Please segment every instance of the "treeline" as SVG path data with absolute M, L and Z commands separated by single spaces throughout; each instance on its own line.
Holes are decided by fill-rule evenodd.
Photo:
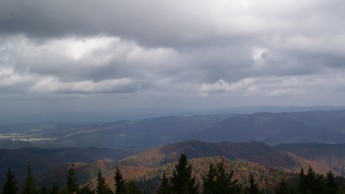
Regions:
M 92 188 L 87 184 L 81 186 L 77 184 L 77 180 L 75 177 L 75 167 L 73 164 L 69 169 L 67 174 L 67 178 L 65 187 L 61 188 L 56 184 L 54 184 L 49 188 L 44 186 L 38 187 L 34 178 L 32 175 L 32 168 L 30 167 L 27 168 L 27 175 L 24 183 L 21 188 L 18 187 L 18 183 L 15 181 L 15 177 L 11 170 L 8 170 L 6 177 L 6 181 L 2 189 L 2 194 L 115 194 L 140 194 L 142 193 L 137 187 L 134 180 L 125 180 L 120 172 L 119 168 L 116 169 L 114 177 L 115 185 L 115 191 L 112 191 L 106 181 L 101 171 L 102 170 L 98 170 L 97 177 L 97 188 Z
M 310 166 L 305 173 L 302 167 L 299 174 L 288 179 L 283 179 L 273 188 L 260 188 L 255 177 L 255 172 L 249 172 L 249 177 L 248 182 L 242 183 L 238 180 L 234 178 L 234 172 L 226 169 L 224 161 L 210 164 L 208 171 L 202 177 L 201 183 L 197 184 L 196 179 L 192 174 L 192 165 L 188 162 L 186 154 L 182 154 L 179 159 L 178 164 L 176 164 L 171 177 L 163 172 L 160 184 L 158 188 L 154 189 L 149 193 L 164 194 L 336 194 L 345 193 L 344 185 L 345 181 L 343 177 L 336 177 L 331 171 L 325 176 L 316 173 Z M 97 186 L 93 187 L 89 185 L 78 185 L 75 176 L 75 168 L 72 164 L 68 171 L 65 186 L 61 188 L 54 184 L 48 188 L 44 186 L 38 187 L 32 174 L 32 170 L 29 166 L 27 169 L 27 175 L 23 185 L 19 188 L 14 175 L 10 169 L 7 173 L 6 181 L 2 188 L 2 194 L 144 194 L 134 180 L 125 180 L 117 167 L 113 178 L 114 180 L 113 190 L 110 188 L 105 179 L 102 172 L 98 169 L 97 178 Z

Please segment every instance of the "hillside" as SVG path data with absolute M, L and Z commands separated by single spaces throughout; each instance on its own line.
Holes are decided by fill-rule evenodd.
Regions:
M 101 160 L 91 163 L 77 163 L 78 178 L 82 184 L 89 179 L 94 184 L 98 168 L 102 171 L 107 178 L 109 185 L 113 185 L 112 180 L 116 167 L 120 167 L 125 177 L 142 181 L 155 182 L 157 185 L 157 178 L 164 169 L 172 169 L 173 165 L 178 159 L 182 153 L 186 153 L 188 157 L 194 161 L 207 161 L 205 162 L 200 162 L 196 165 L 196 169 L 204 168 L 203 171 L 207 170 L 210 160 L 206 158 L 222 158 L 227 161 L 234 164 L 240 163 L 252 166 L 260 166 L 260 168 L 270 169 L 282 173 L 296 173 L 302 165 L 305 169 L 308 165 L 309 161 L 300 157 L 280 151 L 262 142 L 246 142 L 238 143 L 226 142 L 214 143 L 192 140 L 153 148 L 120 160 Z M 63 185 L 65 179 L 67 167 L 65 166 L 58 170 L 47 173 L 44 180 L 47 184 L 51 184 L 53 181 L 60 180 Z M 244 168 L 246 172 L 252 171 L 253 168 L 241 167 L 242 171 Z M 317 167 L 316 171 L 321 171 Z
M 107 183 L 110 187 L 114 188 L 114 176 L 116 167 L 119 167 L 125 179 L 130 180 L 134 180 L 139 184 L 140 188 L 148 193 L 153 193 L 157 188 L 160 183 L 160 181 L 163 171 L 169 176 L 171 176 L 177 161 L 153 167 L 143 167 L 129 165 L 122 162 L 112 161 L 107 161 L 98 161 L 88 164 L 77 164 L 76 173 L 79 184 L 87 184 L 94 188 L 96 187 L 97 183 L 96 179 L 98 168 L 102 171 Z M 200 184 L 202 176 L 207 172 L 210 164 L 224 161 L 227 170 L 234 171 L 234 178 L 238 179 L 242 185 L 248 183 L 248 178 L 250 173 L 255 173 L 256 180 L 258 181 L 260 188 L 276 186 L 280 180 L 295 177 L 294 173 L 290 173 L 285 171 L 276 169 L 274 170 L 271 169 L 252 162 L 237 160 L 229 160 L 223 157 L 200 157 L 188 160 L 193 167 L 193 174 L 196 178 L 198 184 Z M 54 171 L 45 176 L 44 184 L 49 185 L 55 182 L 62 184 L 65 184 L 66 173 L 58 173 L 61 171 Z
M 345 111 L 315 111 L 314 112 L 278 113 L 257 113 L 245 115 L 239 115 L 232 117 L 226 119 L 209 128 L 205 129 L 198 134 L 198 139 L 217 141 L 235 141 L 239 142 L 244 141 L 262 141 L 271 144 L 305 142 L 321 142 L 325 143 L 330 142 L 339 143 L 344 142 L 345 136 L 342 132 L 345 128 L 343 127 L 345 123 Z
M 298 156 L 302 157 L 320 165 L 326 165 L 330 167 L 333 171 L 338 172 L 344 176 L 345 176 L 345 144 L 330 144 L 310 143 L 298 143 L 294 144 L 281 144 L 274 147 L 277 149 L 286 152 L 292 153 Z
M 141 166 L 146 166 L 150 167 L 160 165 L 171 162 L 177 161 L 178 157 L 183 153 L 187 154 L 189 158 L 212 157 L 221 156 L 231 160 L 244 160 L 258 163 L 259 164 L 273 168 L 277 167 L 281 168 L 294 166 L 295 162 L 286 154 L 276 150 L 267 144 L 260 142 L 248 142 L 236 143 L 228 142 L 212 143 L 193 140 L 194 141 L 189 141 L 172 144 L 151 149 L 147 151 L 125 158 L 120 162 Z
M 126 149 L 130 149 L 136 151 L 142 151 L 148 148 L 166 144 L 175 143 L 192 139 L 206 141 L 211 141 L 215 142 L 224 141 L 240 142 L 247 141 L 259 141 L 264 142 L 270 145 L 276 145 L 282 143 L 306 143 L 310 142 L 327 143 L 345 143 L 345 110 L 334 110 L 328 111 L 291 112 L 273 113 L 235 114 L 209 115 L 183 116 L 175 116 L 152 118 L 135 121 L 121 121 L 102 123 L 83 123 L 85 124 L 63 123 L 50 124 L 6 125 L 0 126 L 0 147 L 9 148 L 14 148 L 32 146 L 46 148 L 77 147 L 109 147 Z
M 11 165 L 20 180 L 25 174 L 25 168 L 28 162 L 33 166 L 35 174 L 39 175 L 38 182 L 45 185 L 49 186 L 54 182 L 64 186 L 66 179 L 66 173 L 69 166 L 73 163 L 76 165 L 77 177 L 79 184 L 91 183 L 94 186 L 97 173 L 99 168 L 107 178 L 109 185 L 113 185 L 113 178 L 115 169 L 119 166 L 125 178 L 134 179 L 144 185 L 148 184 L 154 187 L 158 184 L 159 177 L 164 170 L 170 174 L 181 153 L 185 153 L 191 161 L 198 161 L 193 163 L 196 170 L 195 175 L 200 178 L 201 176 L 200 172 L 205 172 L 211 161 L 222 159 L 230 164 L 229 168 L 237 171 L 238 177 L 245 178 L 249 171 L 260 171 L 260 180 L 264 180 L 268 176 L 270 180 L 279 179 L 289 174 L 295 174 L 299 172 L 300 167 L 307 168 L 311 166 L 316 172 L 325 174 L 332 169 L 335 174 L 342 174 L 345 165 L 343 163 L 344 144 L 335 145 L 319 144 L 286 144 L 273 147 L 262 142 L 243 142 L 239 143 L 229 142 L 219 142 L 217 143 L 192 140 L 178 143 L 161 146 L 153 148 L 134 154 L 122 150 L 97 148 L 79 149 L 70 148 L 62 149 L 47 149 L 27 148 L 15 150 L 0 150 L 3 169 L 2 168 L 3 178 L 7 166 Z M 266 169 L 264 174 L 258 169 Z M 22 160 L 23 156 L 29 160 Z M 272 184 L 278 183 L 273 181 Z M 319 151 L 312 151 L 315 149 Z
M 6 173 L 8 169 L 12 169 L 20 180 L 22 178 L 26 175 L 26 168 L 29 164 L 34 170 L 34 173 L 37 174 L 51 170 L 63 164 L 69 163 L 84 162 L 88 163 L 93 162 L 100 159 L 107 159 L 118 160 L 133 154 L 133 152 L 131 152 L 119 149 L 107 148 L 72 148 L 50 149 L 34 148 L 30 147 L 12 150 L 8 150 L 0 149 L 0 183 L 3 183 Z

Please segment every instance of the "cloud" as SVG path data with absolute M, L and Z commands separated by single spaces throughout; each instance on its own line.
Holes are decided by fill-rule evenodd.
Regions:
M 272 76 L 268 77 L 248 78 L 235 82 L 229 83 L 223 80 L 219 80 L 213 83 L 204 83 L 199 85 L 198 89 L 202 94 L 207 95 L 215 95 L 219 94 L 223 95 L 240 96 L 298 96 L 308 94 L 313 94 L 335 93 L 335 91 L 342 92 L 345 88 L 345 74 L 343 71 L 342 73 L 326 74 L 319 76 L 315 76 L 309 75 L 294 77 L 287 76 L 283 77 Z
M 266 0 L 202 1 L 190 0 L 177 3 L 173 1 L 145 0 L 139 2 L 129 1 L 55 0 L 51 1 L 39 0 L 28 0 L 24 2 L 0 0 L 0 88 L 2 93 L 21 93 L 22 97 L 33 95 L 43 98 L 50 94 L 55 95 L 93 94 L 97 96 L 124 94 L 144 104 L 153 104 L 151 96 L 160 96 L 165 99 L 173 99 L 178 96 L 188 96 L 187 100 L 197 98 L 217 99 L 228 95 L 242 101 L 242 97 L 274 98 L 290 97 L 292 104 L 311 95 L 321 99 L 319 93 L 328 93 L 328 97 L 335 97 L 344 91 L 344 81 L 342 77 L 345 73 L 345 39 L 343 21 L 345 14 L 342 9 L 345 5 L 344 1 L 336 0 L 324 1 L 312 0 L 300 1 L 294 0 L 288 1 Z
M 119 79 L 104 80 L 96 82 L 90 80 L 77 82 L 61 82 L 56 78 L 47 78 L 38 82 L 33 86 L 31 87 L 30 92 L 39 93 L 74 93 L 79 94 L 77 93 L 83 94 L 106 93 L 122 93 L 133 92 L 137 90 L 139 86 L 133 81 L 127 78 Z
M 28 81 L 32 79 L 31 75 L 21 74 L 17 72 L 16 73 L 13 67 L 1 67 L 0 65 L 0 87 L 3 86 L 10 86 Z
M 208 0 L 202 2 L 195 0 L 180 2 L 177 6 L 175 1 L 146 0 L 141 2 L 100 0 L 96 2 L 91 0 L 76 0 L 72 2 L 67 0 L 54 1 L 32 0 L 21 2 L 2 0 L 0 11 L 0 29 L 5 33 L 24 33 L 37 37 L 58 37 L 71 35 L 90 36 L 101 33 L 135 41 L 145 45 L 175 47 L 185 47 L 209 45 L 225 45 L 231 43 L 242 44 L 243 41 L 248 41 L 275 36 L 303 35 L 314 36 L 320 33 L 332 33 L 342 34 L 338 27 L 344 12 L 338 8 L 345 4 L 340 0 L 333 0 L 325 2 L 314 0 L 310 0 L 302 2 L 294 0 L 288 2 L 269 0 L 246 1 L 240 0 L 231 1 L 221 0 L 216 2 Z

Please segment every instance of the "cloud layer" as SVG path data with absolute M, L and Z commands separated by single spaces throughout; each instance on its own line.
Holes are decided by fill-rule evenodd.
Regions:
M 143 103 L 154 104 L 150 97 L 159 97 L 161 101 L 169 101 L 171 97 L 186 98 L 186 103 L 195 98 L 206 98 L 210 101 L 227 96 L 239 99 L 247 96 L 266 98 L 265 102 L 281 97 L 283 103 L 292 104 L 302 104 L 311 96 L 318 98 L 314 103 L 341 105 L 345 89 L 345 28 L 343 24 L 345 2 L 340 0 L 320 1 L 316 0 L 298 1 L 263 0 L 203 1 L 190 0 L 178 3 L 174 1 L 145 0 L 138 2 L 130 1 L 88 0 L 60 1 L 30 0 L 24 2 L 0 0 L 0 96 L 18 95 L 22 97 L 34 95 L 44 99 L 49 94 L 66 96 L 85 95 L 114 95 L 114 100 L 125 94 Z

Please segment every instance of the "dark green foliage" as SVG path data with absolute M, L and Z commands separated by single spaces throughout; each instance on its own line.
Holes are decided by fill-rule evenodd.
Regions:
M 82 187 L 75 193 L 80 194 L 95 194 L 95 192 L 87 185 L 86 185 Z
M 288 194 L 288 188 L 284 179 L 279 183 L 279 184 L 277 188 L 276 187 L 276 192 L 274 193 L 279 194 Z
M 233 172 L 231 171 L 230 173 L 226 172 L 224 164 L 224 162 L 222 161 L 216 165 L 212 164 L 210 164 L 209 170 L 207 175 L 203 177 L 204 189 L 204 194 L 216 194 L 220 193 L 227 194 L 234 194 L 241 193 L 241 186 L 238 182 L 238 180 L 233 180 Z
M 57 184 L 55 183 L 54 182 L 49 192 L 51 194 L 59 194 L 59 188 Z
M 301 194 L 323 194 L 324 192 L 324 184 L 323 179 L 325 178 L 321 175 L 317 175 L 309 165 L 309 167 L 306 175 L 305 176 L 304 171 L 305 170 L 301 169 L 300 176 L 299 190 Z
M 168 194 L 172 193 L 172 189 L 170 184 L 169 183 L 169 179 L 167 177 L 165 172 L 163 172 L 163 174 L 160 186 L 157 192 L 157 194 Z
M 115 194 L 140 194 L 141 192 L 137 187 L 135 182 L 132 180 L 126 182 L 123 178 L 123 177 L 118 167 L 115 172 L 114 181 L 115 179 Z
M 325 187 L 325 194 L 334 194 L 338 192 L 338 190 L 339 190 L 335 180 L 334 174 L 333 174 L 331 170 L 328 174 L 327 172 Z
M 141 194 L 141 191 L 137 188 L 136 184 L 133 180 L 129 180 L 131 181 L 126 182 L 126 189 L 125 194 Z
M 171 177 L 172 187 L 174 192 L 178 194 L 193 194 L 198 193 L 198 189 L 195 185 L 195 179 L 192 175 L 192 169 L 191 165 L 188 164 L 187 157 L 185 154 L 181 154 L 178 164 L 175 166 L 175 170 L 173 172 L 173 176 Z
M 66 185 L 69 192 L 69 193 L 73 193 L 77 191 L 78 190 L 78 186 L 77 181 L 75 177 L 75 166 L 74 164 L 69 168 L 68 173 L 67 181 Z
M 299 186 L 299 191 L 301 194 L 306 193 L 306 188 L 305 177 L 306 177 L 304 173 L 304 169 L 301 167 L 299 175 L 299 181 L 298 188 Z
M 4 185 L 2 190 L 2 194 L 16 194 L 18 189 L 17 187 L 17 183 L 14 179 L 15 176 L 10 169 L 7 171 L 6 180 L 6 181 Z
M 97 194 L 112 194 L 112 191 L 111 191 L 106 183 L 101 171 L 99 170 L 97 174 Z
M 120 168 L 116 168 L 114 179 L 115 181 L 115 189 L 116 187 L 115 192 L 117 194 L 125 194 L 126 192 L 126 184 L 119 169 Z
M 249 194 L 261 194 L 261 193 L 256 182 L 255 181 L 254 177 L 252 173 L 250 173 L 249 178 L 249 186 L 250 187 L 246 188 L 246 193 Z
M 22 189 L 22 194 L 37 194 L 37 191 L 34 178 L 32 175 L 32 169 L 29 165 L 27 168 L 27 176 L 25 181 L 23 191 Z
M 39 194 L 49 194 L 49 190 L 44 186 L 42 186 L 39 191 Z

